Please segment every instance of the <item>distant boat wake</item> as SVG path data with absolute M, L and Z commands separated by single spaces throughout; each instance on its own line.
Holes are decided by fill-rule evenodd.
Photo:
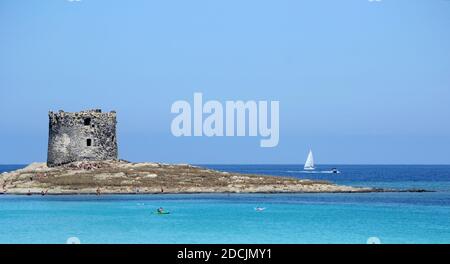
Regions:
M 299 173 L 316 174 L 338 174 L 341 172 L 333 172 L 332 170 L 320 171 L 301 170 L 290 170 L 285 172 L 292 173 Z
M 304 166 L 304 170 L 298 171 L 286 171 L 289 173 L 306 173 L 325 174 L 336 174 L 341 173 L 335 168 L 331 169 L 333 170 L 321 171 L 317 171 L 315 170 L 314 159 L 313 154 L 311 149 L 310 149 L 305 163 Z

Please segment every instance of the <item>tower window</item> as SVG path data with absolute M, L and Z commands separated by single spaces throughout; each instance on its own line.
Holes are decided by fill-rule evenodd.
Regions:
M 91 123 L 91 118 L 85 118 L 84 120 L 84 124 L 85 126 L 89 126 Z
M 87 139 L 86 142 L 87 146 L 91 146 L 92 144 L 92 139 Z

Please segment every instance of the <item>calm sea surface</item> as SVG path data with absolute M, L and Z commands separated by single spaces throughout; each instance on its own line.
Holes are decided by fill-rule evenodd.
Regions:
M 325 194 L 233 194 L 157 195 L 51 196 L 28 196 L 0 195 L 0 243 L 65 243 L 69 237 L 76 237 L 83 243 L 365 243 L 369 237 L 377 237 L 384 243 L 450 243 L 450 166 L 400 166 L 325 165 L 319 166 L 318 173 L 304 173 L 300 165 L 203 165 L 211 168 L 233 172 L 267 174 L 303 178 L 327 180 L 340 184 L 404 189 L 413 188 L 428 189 L 436 192 L 414 193 Z M 0 172 L 13 170 L 24 166 L 19 165 L 0 165 Z M 170 211 L 170 215 L 159 215 L 152 213 L 161 206 Z M 331 167 L 336 167 L 342 172 L 338 174 L 327 173 Z M 254 207 L 265 207 L 265 211 L 255 211 Z

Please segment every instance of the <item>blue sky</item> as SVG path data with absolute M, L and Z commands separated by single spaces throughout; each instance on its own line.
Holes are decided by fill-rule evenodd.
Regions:
M 86 0 L 71 2 L 64 0 L 1 0 L 0 5 L 0 164 L 46 161 L 49 110 L 76 111 L 89 108 L 101 108 L 105 111 L 114 110 L 118 112 L 119 157 L 129 160 L 204 163 L 304 163 L 309 146 L 313 149 L 318 163 L 407 164 L 450 164 L 450 0 L 384 0 L 377 2 L 362 0 L 318 0 L 300 1 L 294 0 L 160 1 Z M 245 138 L 173 137 L 169 129 L 174 116 L 169 109 L 175 100 L 192 100 L 193 92 L 203 92 L 204 100 L 280 100 L 280 142 L 276 148 L 259 148 L 259 138 Z

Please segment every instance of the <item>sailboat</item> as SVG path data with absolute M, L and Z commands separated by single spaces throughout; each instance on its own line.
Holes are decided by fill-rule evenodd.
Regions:
M 304 170 L 313 170 L 315 169 L 314 164 L 314 160 L 312 151 L 311 148 L 307 157 L 307 159 L 304 166 Z

